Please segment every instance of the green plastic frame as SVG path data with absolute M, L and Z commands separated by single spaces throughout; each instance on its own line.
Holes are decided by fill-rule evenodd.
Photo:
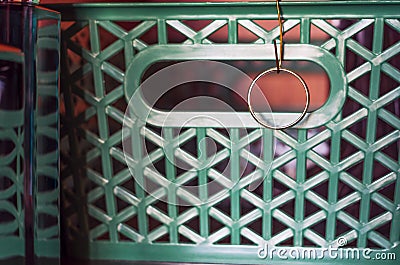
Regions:
M 151 179 L 160 182 L 159 196 L 165 196 L 169 204 L 166 211 L 157 208 L 157 199 L 147 195 L 137 182 L 129 189 L 124 185 L 133 179 L 127 168 L 115 172 L 115 164 L 126 163 L 121 146 L 121 130 L 111 131 L 110 118 L 122 126 L 124 110 L 115 106 L 114 102 L 127 101 L 136 88 L 146 67 L 161 59 L 225 59 L 273 59 L 273 49 L 266 49 L 279 34 L 277 29 L 266 31 L 254 24 L 252 20 L 276 20 L 276 3 L 189 3 L 89 4 L 55 5 L 50 7 L 61 12 L 63 21 L 72 22 L 64 32 L 65 55 L 69 51 L 82 58 L 82 65 L 76 69 L 65 69 L 63 89 L 66 105 L 70 107 L 65 115 L 69 144 L 64 153 L 70 159 L 66 166 L 63 182 L 68 183 L 65 189 L 67 208 L 67 233 L 71 239 L 69 247 L 72 255 L 90 259 L 145 261 L 250 264 L 288 264 L 289 260 L 264 260 L 257 256 L 259 249 L 266 242 L 276 245 L 290 238 L 294 241 L 287 250 L 302 248 L 305 238 L 322 247 L 334 246 L 338 236 L 343 236 L 360 250 L 365 249 L 369 240 L 379 245 L 372 253 L 393 253 L 400 258 L 400 196 L 399 157 L 391 158 L 382 149 L 393 145 L 400 140 L 400 119 L 384 107 L 400 98 L 400 87 L 396 87 L 383 95 L 379 95 L 381 71 L 399 83 L 400 72 L 389 61 L 400 52 L 400 41 L 384 49 L 383 45 L 385 25 L 400 33 L 400 1 L 329 1 L 325 2 L 281 2 L 285 22 L 284 29 L 288 31 L 298 25 L 300 29 L 300 44 L 287 46 L 288 60 L 299 58 L 312 60 L 320 64 L 331 78 L 332 92 L 327 105 L 339 108 L 349 100 L 357 102 L 361 107 L 346 116 L 336 108 L 329 115 L 322 106 L 320 121 L 308 118 L 293 133 L 256 128 L 248 137 L 251 141 L 261 140 L 271 146 L 275 139 L 283 143 L 291 149 L 275 159 L 272 149 L 266 147 L 262 158 L 250 157 L 251 163 L 260 165 L 249 175 L 241 178 L 238 166 L 245 151 L 239 129 L 232 123 L 229 137 L 219 134 L 216 126 L 203 127 L 193 123 L 183 135 L 174 136 L 173 127 L 165 127 L 165 135 L 160 135 L 147 127 L 145 121 L 157 126 L 161 113 L 154 111 L 148 121 L 133 120 L 130 135 L 135 152 L 128 162 L 134 165 L 137 180 Z M 199 153 L 207 151 L 203 140 L 210 136 L 224 147 L 218 157 L 233 160 L 230 176 L 220 176 L 212 167 L 198 170 L 195 176 L 202 183 L 209 177 L 219 176 L 222 189 L 229 189 L 232 182 L 240 179 L 239 184 L 222 198 L 230 201 L 230 214 L 222 213 L 215 203 L 195 206 L 180 214 L 174 204 L 183 193 L 183 189 L 170 190 L 165 180 L 180 182 L 190 174 L 179 175 L 173 163 L 165 163 L 165 176 L 151 170 L 148 165 L 170 155 L 180 158 L 185 157 L 178 143 L 195 138 Z M 367 49 L 351 38 L 369 26 L 374 27 L 372 50 Z M 311 24 L 329 35 L 329 40 L 316 47 L 310 44 L 310 30 Z M 228 38 L 225 44 L 210 43 L 207 36 L 224 25 L 228 25 Z M 238 43 L 237 29 L 240 24 L 260 38 L 251 44 Z M 350 71 L 344 71 L 348 49 L 364 59 L 365 63 Z M 196 32 L 185 27 L 181 20 L 213 20 L 212 25 Z M 361 93 L 350 83 L 370 72 L 371 78 L 367 95 Z M 261 197 L 245 189 L 253 177 L 262 178 L 266 173 Z M 171 45 L 168 40 L 167 27 L 173 27 L 188 38 L 184 43 Z M 157 28 L 157 43 L 149 45 L 140 40 L 140 36 L 153 27 Z M 102 51 L 99 27 L 113 35 L 117 39 Z M 355 19 L 354 25 L 339 30 L 327 21 L 334 19 Z M 296 180 L 279 170 L 281 166 L 296 160 Z M 90 44 L 78 43 L 72 38 L 83 28 L 88 28 Z M 367 123 L 364 139 L 354 133 L 349 128 L 364 119 Z M 386 122 L 393 129 L 386 135 L 377 138 L 378 119 Z M 313 148 L 328 140 L 331 144 L 329 157 L 324 157 Z M 390 171 L 385 176 L 375 179 L 371 175 L 377 162 Z M 124 71 L 107 61 L 119 52 L 123 54 Z M 155 151 L 146 157 L 142 157 L 143 139 L 156 145 Z M 111 91 L 106 92 L 104 77 L 106 73 L 120 84 Z M 84 112 L 76 114 L 72 98 L 78 98 L 89 106 Z M 288 191 L 278 196 L 272 196 L 273 184 L 276 180 L 286 187 Z M 322 171 L 316 175 L 307 175 L 307 160 L 319 165 Z M 357 151 L 342 157 L 341 141 L 351 143 Z M 325 236 L 318 235 L 310 227 L 321 221 L 326 221 Z M 312 189 L 322 183 L 327 183 L 328 195 L 326 199 L 320 196 Z M 251 222 L 262 219 L 262 233 L 257 234 L 247 227 Z M 279 208 L 291 199 L 295 203 L 292 217 Z M 93 78 L 93 88 L 76 85 L 86 74 Z M 385 210 L 375 218 L 370 218 L 371 201 Z M 379 192 L 388 185 L 394 185 L 393 200 L 388 199 Z M 115 22 L 140 21 L 135 28 L 126 31 Z M 241 199 L 253 204 L 255 209 L 242 216 Z M 348 169 L 361 163 L 363 171 L 358 178 L 348 173 Z M 308 202 L 318 205 L 318 211 L 305 217 L 305 206 Z M 223 227 L 217 232 L 210 231 L 209 218 L 219 221 Z M 339 183 L 343 183 L 353 190 L 344 197 L 339 197 Z M 274 219 L 288 227 L 275 235 L 272 227 Z M 255 50 L 248 55 L 239 55 L 226 49 L 239 50 L 248 47 Z M 358 219 L 348 214 L 344 209 L 357 204 Z M 336 234 L 339 221 L 351 228 L 342 235 Z M 383 235 L 375 230 L 382 224 L 390 225 L 390 233 Z M 327 62 L 331 56 L 320 56 L 313 51 L 333 52 L 332 67 Z M 188 222 L 191 218 L 199 221 L 199 232 L 189 227 Z M 299 46 L 312 52 L 303 56 L 294 54 Z M 372 264 L 377 260 L 345 260 L 344 262 Z M 293 260 L 297 264 L 307 264 L 319 262 L 314 259 Z M 218 239 L 230 235 L 230 244 L 215 244 Z M 307 128 L 316 127 L 320 130 L 315 136 L 308 136 Z M 200 164 L 207 159 L 199 154 L 190 158 Z M 338 264 L 344 260 L 328 258 L 320 262 Z M 208 197 L 207 190 L 200 189 L 198 201 Z M 143 117 L 142 108 L 147 108 L 143 101 L 137 110 L 137 117 Z M 241 236 L 249 239 L 254 245 L 241 245 Z M 150 218 L 161 224 L 154 228 L 149 227 Z M 180 235 L 190 239 L 191 243 L 180 242 Z M 169 236 L 168 242 L 156 242 L 165 235 Z M 253 120 L 247 119 L 249 128 L 256 126 Z M 117 209 L 120 201 L 128 205 L 123 209 Z M 386 260 L 385 264 L 398 264 L 396 260 Z M 222 49 L 230 56 L 218 55 Z M 272 160 L 270 172 L 265 165 Z M 208 55 L 199 55 L 206 50 Z
M 158 45 L 154 47 L 150 47 L 139 54 L 132 60 L 127 69 L 124 87 L 127 100 L 129 100 L 133 93 L 140 85 L 141 79 L 145 71 L 153 64 L 160 61 L 199 60 L 214 60 L 218 61 L 235 60 L 260 60 L 273 61 L 275 58 L 274 50 L 272 44 L 262 45 L 235 44 L 227 45 L 215 45 L 211 46 L 206 44 L 204 45 L 188 46 L 168 45 Z M 320 126 L 327 123 L 337 115 L 344 103 L 346 94 L 347 84 L 347 80 L 343 68 L 338 60 L 329 52 L 319 47 L 305 44 L 289 44 L 285 46 L 285 60 L 292 61 L 311 61 L 316 63 L 322 67 L 326 72 L 330 81 L 330 93 L 328 99 L 322 107 L 315 111 L 309 113 L 297 124 L 292 128 L 312 128 Z M 157 126 L 178 127 L 202 127 L 204 123 L 215 128 L 222 126 L 229 128 L 236 128 L 242 126 L 249 128 L 258 128 L 259 124 L 255 121 L 249 112 L 239 113 L 215 112 L 211 113 L 193 112 L 176 112 L 171 116 L 166 112 L 161 111 L 151 108 L 143 98 L 134 102 L 135 107 L 134 111 L 138 118 L 145 120 L 149 123 Z M 296 119 L 301 113 L 274 113 L 274 120 L 280 124 L 287 124 Z M 187 122 L 192 116 L 201 117 L 209 117 L 204 122 L 198 119 Z M 222 123 L 209 124 L 211 118 L 218 118 Z M 244 93 L 241 98 L 247 98 Z

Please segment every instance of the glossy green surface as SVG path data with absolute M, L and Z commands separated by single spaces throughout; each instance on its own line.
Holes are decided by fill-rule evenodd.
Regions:
M 15 218 L 11 222 L 3 223 L 0 227 L 0 244 L 1 248 L 0 253 L 0 260 L 18 255 L 23 255 L 24 251 L 24 245 L 23 236 L 21 232 L 23 225 L 22 207 L 23 209 L 21 195 L 22 197 L 23 187 L 22 174 L 19 172 L 14 172 L 8 165 L 16 161 L 20 165 L 23 154 L 23 150 L 20 143 L 23 142 L 23 135 L 20 128 L 23 126 L 23 110 L 19 111 L 14 111 L 0 110 L 0 119 L 1 123 L 0 128 L 0 140 L 10 140 L 15 144 L 15 148 L 5 156 L 3 154 L 0 160 L 0 169 L 3 177 L 6 177 L 11 180 L 14 184 L 6 189 L 0 191 L 0 210 L 3 212 L 10 213 Z M 11 62 L 22 63 L 24 62 L 24 56 L 22 52 L 17 50 L 13 52 L 7 49 L 7 51 L 0 49 L 0 60 Z M 15 194 L 17 194 L 17 203 L 15 204 L 9 201 Z M 19 236 L 12 236 L 10 235 L 16 231 L 18 231 Z M 17 131 L 14 130 L 18 127 Z
M 24 60 L 23 54 L 18 50 L 13 51 L 9 49 L 7 48 L 9 47 L 4 46 L 4 49 L 5 50 L 1 50 L 0 56 L 0 60 L 8 61 L 12 62 L 23 63 L 23 58 Z M 1 48 L 3 48 L 3 47 L 0 47 Z
M 59 107 L 58 103 L 59 97 L 59 73 L 60 41 L 60 18 L 58 13 L 39 8 L 37 10 L 39 23 L 36 42 L 37 56 L 36 74 L 37 84 L 36 137 L 37 141 L 36 156 L 36 174 L 37 178 L 36 187 L 36 216 L 35 253 L 37 257 L 60 258 L 60 210 L 59 205 L 60 201 L 59 168 L 59 149 L 58 145 L 59 137 Z M 54 259 L 52 264 L 58 264 L 58 260 Z M 44 25 L 40 25 L 41 21 Z
M 15 264 L 35 264 L 26 256 L 25 211 L 24 195 L 26 168 L 33 176 L 30 183 L 33 187 L 29 196 L 34 207 L 33 213 L 33 220 L 29 222 L 32 226 L 33 234 L 32 253 L 38 258 L 53 258 L 50 264 L 58 264 L 60 253 L 59 169 L 59 161 L 58 142 L 59 136 L 58 91 L 60 39 L 60 17 L 58 13 L 39 7 L 31 7 L 33 27 L 30 32 L 32 36 L 34 53 L 30 55 L 23 51 L 28 46 L 23 35 L 17 36 L 22 40 L 10 38 L 24 48 L 20 49 L 14 48 L 17 52 L 4 51 L 0 49 L 0 60 L 4 61 L 21 63 L 21 72 L 11 73 L 11 77 L 17 75 L 20 80 L 25 80 L 13 85 L 11 78 L 0 94 L 5 93 L 14 97 L 7 98 L 11 106 L 22 104 L 16 109 L 3 109 L 0 105 L 0 141 L 1 145 L 0 158 L 0 262 L 14 264 L 14 259 L 9 258 L 24 257 L 25 262 L 21 259 L 15 259 Z M 0 6 L 2 19 L 7 19 L 17 21 L 23 21 L 23 5 L 11 5 L 7 13 L 6 4 Z M 25 87 L 26 83 L 25 77 L 30 70 L 26 63 L 29 59 L 33 68 L 34 76 L 29 90 Z M 32 113 L 32 131 L 29 139 L 30 143 L 25 142 L 24 133 L 30 125 L 26 116 L 26 112 Z M 27 91 L 32 91 L 33 108 L 27 107 L 26 103 Z M 27 32 L 18 28 L 18 22 L 3 31 L 19 32 Z M 32 146 L 34 155 L 27 160 L 24 150 L 28 146 Z M 13 89 L 14 93 L 7 91 Z M 30 161 L 26 167 L 26 161 Z
M 174 45 L 158 45 L 147 48 L 137 55 L 128 65 L 124 86 L 125 97 L 129 100 L 135 89 L 140 86 L 141 79 L 145 72 L 151 65 L 161 61 L 213 60 L 218 61 L 241 60 L 253 61 L 258 60 L 273 61 L 275 57 L 272 45 L 246 44 L 238 44 L 234 45 L 197 45 L 193 46 L 189 45 L 180 46 Z M 285 49 L 285 61 L 309 61 L 317 63 L 326 71 L 330 81 L 330 94 L 323 107 L 306 115 L 294 128 L 312 128 L 324 125 L 337 115 L 344 103 L 347 87 L 347 80 L 343 68 L 338 60 L 326 50 L 312 45 L 304 44 L 286 44 Z M 204 127 L 210 126 L 210 117 L 219 120 L 212 127 L 217 128 L 223 126 L 227 128 L 236 128 L 242 126 L 249 128 L 258 128 L 259 124 L 252 118 L 249 112 L 236 113 L 218 112 L 209 113 L 201 112 L 176 112 L 168 119 L 169 112 L 152 109 L 143 98 L 135 103 L 134 111 L 138 118 L 156 126 L 183 127 Z M 274 116 L 274 121 L 281 124 L 288 124 L 301 114 L 276 112 Z M 208 116 L 205 120 L 198 119 L 189 121 L 192 116 Z M 208 29 L 210 33 L 217 30 L 223 25 L 219 25 L 213 29 Z M 242 94 L 241 98 L 246 98 L 246 94 Z M 118 32 L 110 31 L 118 36 Z M 205 35 L 199 42 L 204 41 Z M 118 51 L 117 47 L 114 52 Z
M 62 138 L 66 160 L 62 174 L 65 196 L 65 213 L 70 254 L 89 259 L 258 264 L 293 262 L 286 260 L 264 260 L 257 257 L 258 247 L 266 244 L 284 246 L 290 249 L 308 246 L 318 249 L 335 245 L 339 237 L 346 238 L 349 248 L 375 247 L 374 253 L 395 253 L 399 260 L 400 222 L 400 194 L 399 159 L 400 118 L 390 107 L 399 103 L 400 91 L 400 71 L 394 66 L 400 52 L 400 41 L 383 46 L 387 28 L 400 33 L 400 1 L 333 1 L 320 3 L 281 3 L 284 19 L 284 29 L 287 33 L 296 28 L 300 29 L 299 43 L 287 46 L 288 60 L 308 59 L 322 65 L 330 78 L 332 93 L 327 104 L 337 100 L 330 108 L 323 107 L 311 115 L 321 112 L 322 117 L 313 122 L 303 124 L 304 128 L 316 127 L 317 131 L 298 129 L 279 131 L 257 128 L 247 131 L 233 123 L 226 129 L 228 136 L 212 125 L 189 123 L 187 130 L 178 133 L 173 129 L 182 122 L 167 124 L 160 133 L 160 113 L 155 113 L 146 121 L 140 121 L 142 107 L 146 108 L 144 101 L 137 109 L 138 119 L 132 119 L 128 135 L 132 141 L 133 152 L 127 163 L 134 169 L 135 183 L 126 165 L 121 143 L 124 114 L 127 103 L 147 66 L 158 60 L 195 60 L 200 59 L 223 60 L 274 60 L 270 43 L 280 35 L 277 28 L 266 30 L 252 20 L 276 20 L 275 3 L 120 4 L 92 4 L 52 6 L 62 13 L 63 20 L 72 21 L 63 33 L 65 47 L 71 58 L 68 70 L 66 57 L 62 84 L 66 110 L 62 123 L 68 133 Z M 194 204 L 204 201 L 215 195 L 203 187 L 195 194 L 187 193 L 182 185 L 190 180 L 202 184 L 212 179 L 218 182 L 222 196 L 212 202 L 185 208 L 174 204 L 180 199 Z M 210 138 L 221 146 L 215 161 L 204 168 L 198 166 L 207 162 L 205 138 Z M 157 194 L 166 204 L 147 194 L 139 183 L 152 181 L 158 184 Z M 371 29 L 373 33 L 371 48 L 365 47 L 355 40 L 357 34 Z M 209 39 L 209 35 L 225 26 L 229 31 L 225 42 L 216 44 Z M 237 33 L 240 26 L 256 36 L 256 40 L 249 44 L 241 43 Z M 310 28 L 317 28 L 329 37 L 321 43 L 312 43 Z M 186 20 L 208 20 L 208 25 L 196 31 L 184 24 Z M 166 156 L 187 161 L 192 170 L 181 171 Z M 326 258 L 325 263 L 372 263 L 376 260 L 347 260 Z M 158 40 L 150 45 L 140 38 L 154 27 Z M 171 28 L 185 37 L 180 43 L 171 43 L 167 33 Z M 349 51 L 363 62 L 351 68 L 347 67 Z M 264 142 L 261 156 L 254 155 L 248 145 Z M 222 174 L 217 167 L 218 161 L 230 160 L 229 172 Z M 250 182 L 263 179 L 261 188 L 251 193 L 247 188 Z M 339 28 L 330 19 L 352 19 L 347 27 Z M 278 156 L 274 156 L 274 140 L 288 148 Z M 241 161 L 246 160 L 255 167 L 241 176 Z M 383 89 L 381 79 L 390 77 L 396 85 L 389 89 Z M 256 126 L 248 113 L 242 113 L 248 129 Z M 144 143 L 155 146 L 150 154 L 143 155 Z M 197 146 L 191 154 L 183 147 L 189 141 Z M 135 20 L 135 25 L 128 29 L 117 23 Z M 323 144 L 329 145 L 329 154 L 323 154 L 317 147 Z M 312 162 L 319 170 L 315 172 L 308 171 L 307 164 Z M 312 259 L 292 261 L 297 264 L 318 262 Z M 293 174 L 283 169 L 291 163 L 295 164 Z M 367 75 L 370 79 L 360 87 L 357 82 Z M 76 37 L 80 34 L 88 34 L 90 42 Z M 296 55 L 293 49 L 314 49 Z M 158 163 L 162 170 L 157 172 L 151 165 Z M 84 102 L 87 107 L 82 111 L 77 107 Z M 238 52 L 245 47 L 249 48 L 247 52 Z M 352 110 L 343 111 L 349 106 L 355 106 Z M 375 173 L 383 167 L 383 174 Z M 393 260 L 384 263 L 398 264 Z M 171 182 L 178 185 L 172 189 Z

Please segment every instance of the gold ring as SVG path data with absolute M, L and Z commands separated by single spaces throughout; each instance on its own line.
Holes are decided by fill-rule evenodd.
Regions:
M 310 103 L 310 99 L 309 90 L 305 82 L 299 75 L 292 71 L 284 68 L 279 68 L 275 67 L 267 70 L 259 74 L 252 82 L 249 88 L 247 96 L 247 104 L 250 112 L 253 117 L 258 123 L 267 128 L 272 129 L 279 130 L 288 128 L 293 126 L 300 122 L 303 119 L 307 112 Z M 294 121 L 289 124 L 282 126 L 273 126 L 268 124 L 264 121 L 257 117 L 255 113 L 251 104 L 251 93 L 256 82 L 263 76 L 273 72 L 277 72 L 280 71 L 286 72 L 292 75 L 298 79 L 301 83 L 305 91 L 306 97 L 306 101 L 305 106 L 300 116 Z

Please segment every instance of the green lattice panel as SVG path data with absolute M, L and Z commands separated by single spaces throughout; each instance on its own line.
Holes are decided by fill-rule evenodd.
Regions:
M 58 145 L 59 137 L 59 112 L 58 95 L 60 44 L 60 20 L 56 14 L 44 13 L 38 23 L 37 38 L 37 90 L 36 137 L 37 141 L 36 154 L 36 174 L 37 178 L 36 183 L 36 216 L 35 247 L 36 255 L 40 257 L 59 257 L 60 253 L 60 220 L 59 199 L 60 195 L 59 184 L 59 149 Z
M 33 180 L 34 190 L 35 220 L 32 222 L 34 226 L 34 250 L 37 257 L 49 257 L 54 258 L 59 257 L 59 218 L 60 214 L 59 207 L 59 165 L 58 142 L 59 135 L 58 94 L 58 87 L 60 39 L 60 18 L 57 13 L 37 7 L 34 12 L 34 20 L 38 26 L 33 28 L 37 31 L 35 47 L 36 76 L 35 97 L 36 102 L 33 116 L 35 121 L 34 134 L 31 139 L 34 144 L 35 161 L 33 166 L 35 174 Z M 14 96 L 6 99 L 16 106 L 18 101 L 22 103 L 19 109 L 0 109 L 0 259 L 0 263 L 4 259 L 12 258 L 25 255 L 24 208 L 24 135 L 26 123 L 24 116 L 26 107 L 23 102 L 24 92 L 23 83 L 20 82 L 21 87 L 11 87 L 17 92 L 8 94 Z M 26 71 L 24 62 L 26 58 L 23 52 L 15 48 L 18 53 L 0 51 L 0 60 L 20 63 L 19 72 L 12 73 L 22 80 Z M 15 13 L 11 13 L 11 19 L 15 16 L 21 19 L 18 8 Z M 11 261 L 3 262 L 19 262 L 19 258 Z
M 129 97 L 124 86 L 127 67 L 142 52 L 155 46 L 180 45 L 184 51 L 199 45 L 218 45 L 211 36 L 223 28 L 228 30 L 223 44 L 235 46 L 243 43 L 237 32 L 240 27 L 255 36 L 249 48 L 272 43 L 279 35 L 279 28 L 265 29 L 259 21 L 276 20 L 276 11 L 273 3 L 166 4 L 130 4 L 57 6 L 66 22 L 63 34 L 65 47 L 63 93 L 66 110 L 63 118 L 62 153 L 65 158 L 62 170 L 66 229 L 73 255 L 98 259 L 110 259 L 241 263 L 266 263 L 257 258 L 257 247 L 266 243 L 277 246 L 322 248 L 335 245 L 339 237 L 347 239 L 347 247 L 374 248 L 376 253 L 387 250 L 398 254 L 400 211 L 399 149 L 400 121 L 398 112 L 400 72 L 398 64 L 400 52 L 398 2 L 334 2 L 318 3 L 282 3 L 286 36 L 299 28 L 298 44 L 317 46 L 333 54 L 343 67 L 347 77 L 346 101 L 342 110 L 334 119 L 313 130 L 300 129 L 279 131 L 263 129 L 229 128 L 225 134 L 217 128 L 192 127 L 179 133 L 173 128 L 160 128 L 132 119 L 130 134 L 134 148 L 128 160 L 135 170 L 135 180 L 158 182 L 157 199 L 149 195 L 134 181 L 126 164 L 121 142 L 124 113 Z M 219 161 L 231 160 L 229 174 L 222 174 L 215 163 L 203 168 L 197 167 L 206 161 L 204 140 L 207 136 L 220 146 L 217 156 Z M 189 193 L 181 185 L 189 182 L 204 183 L 210 179 L 217 181 L 220 189 L 216 195 L 200 188 L 197 194 Z M 187 161 L 192 168 L 182 172 L 166 160 L 167 155 Z M 197 204 L 211 197 L 217 198 L 202 206 L 183 207 L 173 205 L 178 199 Z M 253 193 L 246 189 L 248 184 L 265 176 L 262 186 Z M 326 37 L 322 42 L 312 42 L 311 33 L 321 31 Z M 243 159 L 253 165 L 251 170 L 240 175 L 240 166 Z M 207 25 L 196 31 L 188 25 L 191 19 Z M 285 151 L 274 157 L 273 142 L 285 147 Z M 250 148 L 260 142 L 265 144 L 260 156 Z M 143 143 L 153 145 L 152 153 L 142 156 Z M 195 153 L 188 152 L 183 146 L 190 142 L 199 148 Z M 179 184 L 175 191 L 169 189 L 166 179 Z M 362 37 L 371 35 L 371 43 L 360 41 Z M 317 147 L 329 146 L 329 155 Z M 285 170 L 290 164 L 295 165 L 293 173 Z M 171 38 L 171 32 L 179 33 L 179 40 Z M 154 164 L 164 168 L 161 172 L 154 169 Z M 268 170 L 266 164 L 272 160 L 272 169 Z M 307 164 L 312 164 L 316 170 L 309 170 Z M 388 41 L 388 36 L 394 36 L 394 41 Z
M 10 247 L 4 247 L 4 251 L 0 251 L 0 258 L 23 254 L 23 240 L 24 236 L 23 231 L 23 197 L 22 199 L 23 187 L 22 183 L 23 175 L 23 150 L 22 146 L 23 138 L 23 111 L 0 110 L 0 119 L 2 122 L 0 126 L 1 160 L 0 158 L 1 185 L 0 194 L 1 215 L 2 215 L 0 226 L 0 245 Z M 23 54 L 19 52 L 0 52 L 0 60 L 10 62 L 23 63 Z

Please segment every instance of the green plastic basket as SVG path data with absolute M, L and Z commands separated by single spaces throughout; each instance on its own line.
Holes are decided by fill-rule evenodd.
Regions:
M 131 98 L 146 72 L 157 62 L 232 61 L 275 61 L 272 40 L 279 38 L 279 27 L 265 29 L 260 22 L 277 19 L 275 3 L 184 3 L 98 4 L 55 5 L 50 7 L 61 12 L 64 23 L 62 94 L 66 110 L 62 118 L 62 152 L 64 160 L 62 167 L 64 226 L 69 254 L 76 257 L 98 260 L 260 264 L 297 263 L 372 263 L 379 259 L 388 264 L 397 264 L 400 257 L 400 194 L 399 155 L 400 121 L 399 117 L 400 1 L 333 1 L 329 2 L 281 2 L 286 37 L 293 30 L 300 30 L 298 41 L 285 43 L 285 62 L 310 61 L 319 65 L 330 78 L 330 94 L 325 105 L 307 115 L 306 119 L 293 128 L 285 130 L 271 130 L 259 127 L 247 111 L 238 112 L 244 124 L 237 123 L 232 113 L 206 112 L 201 114 L 228 122 L 225 128 L 201 119 L 184 124 L 194 114 L 189 112 L 175 113 L 164 123 L 166 112 L 150 110 L 146 114 L 147 102 L 139 97 L 134 106 L 127 126 L 123 127 L 125 111 Z M 206 138 L 211 139 L 219 146 L 215 162 L 202 166 L 208 161 Z M 252 34 L 254 38 L 250 43 L 243 43 L 238 33 L 239 28 Z M 217 43 L 211 35 L 223 28 L 227 29 L 226 38 Z M 214 179 L 219 188 L 217 198 L 204 184 Z M 131 140 L 132 154 L 125 156 L 122 138 Z M 230 160 L 228 173 L 220 173 L 217 163 L 226 160 Z M 328 37 L 320 43 L 311 37 L 314 31 L 322 32 Z M 196 192 L 188 192 L 184 185 L 190 182 L 201 185 Z M 281 155 L 274 156 L 274 142 L 287 148 Z M 157 188 L 149 194 L 143 187 L 144 182 L 154 182 Z M 248 191 L 248 184 L 261 179 L 262 183 L 258 190 Z M 264 142 L 262 153 L 255 155 L 250 146 Z M 175 160 L 182 160 L 191 166 L 183 171 L 174 164 Z M 252 164 L 252 171 L 242 173 L 240 166 L 243 161 Z M 294 165 L 293 176 L 283 170 L 290 162 Z M 327 249 L 339 247 L 340 256 L 331 255 Z M 201 29 L 188 26 L 193 20 L 203 23 Z M 329 154 L 324 154 L 317 148 L 322 145 L 329 146 Z M 277 112 L 277 119 L 285 120 L 289 114 Z M 306 167 L 310 162 L 318 169 L 313 172 Z M 195 147 L 189 152 L 184 145 L 189 142 Z M 178 200 L 187 202 L 190 206 L 177 205 Z M 172 31 L 181 38 L 171 39 Z M 142 150 L 152 145 L 148 154 Z
M 4 78 L 7 84 L 0 87 L 2 96 L 9 95 L 0 107 L 0 264 L 33 264 L 33 255 L 39 262 L 46 258 L 51 264 L 58 264 L 60 249 L 59 170 L 59 154 L 58 143 L 59 135 L 58 94 L 60 39 L 60 14 L 40 7 L 11 4 L 0 4 L 1 26 L 7 25 L 4 21 L 9 23 L 9 28 L 4 28 L 0 40 L 0 59 L 2 67 L 11 69 Z M 28 27 L 30 18 L 33 25 Z M 29 28 L 29 36 L 24 34 Z M 8 32 L 8 41 L 6 36 Z

